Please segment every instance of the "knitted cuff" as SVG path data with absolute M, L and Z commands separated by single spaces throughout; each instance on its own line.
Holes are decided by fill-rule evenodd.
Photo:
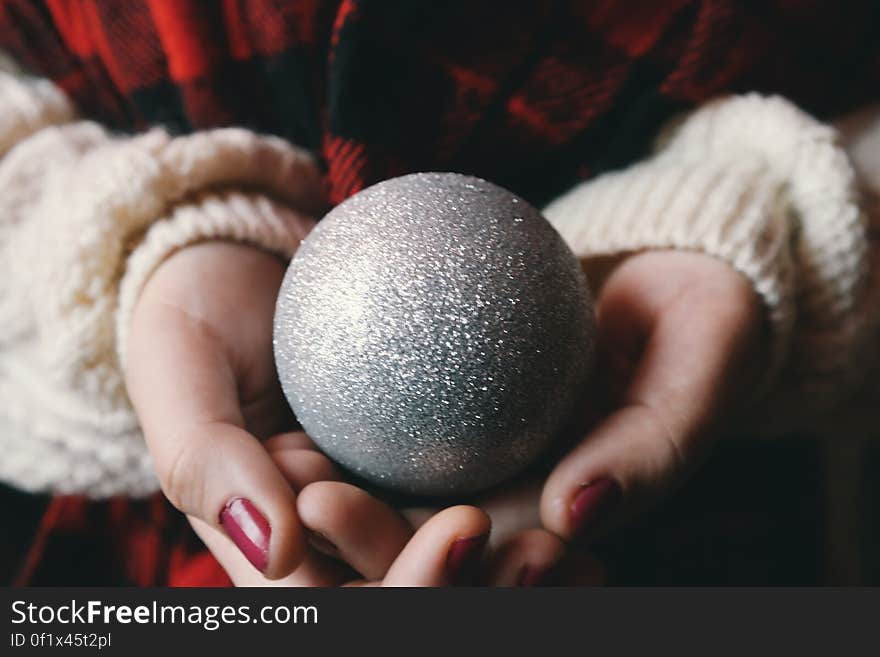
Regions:
M 26 336 L 0 355 L 0 394 L 11 403 L 0 414 L 0 442 L 6 455 L 0 463 L 0 478 L 28 490 L 84 494 L 99 498 L 120 494 L 139 496 L 154 492 L 159 487 L 134 414 L 126 399 L 115 399 L 97 390 L 75 390 L 52 383 L 39 366 L 39 347 Z M 128 323 L 139 293 L 152 272 L 172 252 L 199 241 L 219 238 L 252 244 L 289 258 L 314 221 L 263 195 L 254 193 L 209 193 L 192 202 L 176 206 L 167 218 L 155 222 L 127 261 L 124 276 L 120 284 L 115 319 L 119 363 L 123 362 Z M 104 386 L 112 382 L 121 383 L 122 368 L 105 361 Z M 55 327 L 53 337 L 58 338 L 63 327 Z M 81 375 L 82 380 L 98 381 Z
M 134 138 L 113 137 L 97 125 L 83 122 L 41 129 L 16 145 L 0 162 L 0 394 L 5 402 L 0 407 L 0 479 L 27 490 L 86 494 L 99 498 L 117 494 L 142 495 L 157 490 L 156 478 L 134 414 L 125 391 L 120 355 L 124 355 L 127 320 L 142 286 L 156 266 L 171 252 L 195 241 L 218 238 L 246 241 L 289 257 L 310 225 L 306 215 L 321 210 L 320 174 L 310 155 L 280 140 L 237 129 L 224 129 L 174 139 L 159 129 Z M 11 103 L 0 91 L 0 122 Z M 41 102 L 39 90 L 29 96 L 36 106 Z
M 795 328 L 800 337 L 828 327 L 837 327 L 855 311 L 863 295 L 869 268 L 865 217 L 859 207 L 853 171 L 831 128 L 820 124 L 783 99 L 751 95 L 712 102 L 678 125 L 658 154 L 646 162 L 578 186 L 546 208 L 545 214 L 581 259 L 663 248 L 695 250 L 722 259 L 749 279 L 764 303 L 772 329 L 772 357 L 767 369 L 767 385 L 789 359 Z M 809 356 L 814 364 L 839 358 L 839 346 L 824 337 Z
M 134 308 L 142 290 L 151 275 L 166 258 L 183 248 L 204 241 L 218 239 L 250 244 L 289 259 L 314 225 L 312 217 L 296 212 L 264 195 L 251 193 L 226 192 L 206 194 L 193 202 L 177 206 L 168 217 L 152 225 L 143 240 L 127 259 L 125 274 L 120 285 L 118 308 L 116 314 L 116 342 L 119 361 L 124 369 L 129 327 Z

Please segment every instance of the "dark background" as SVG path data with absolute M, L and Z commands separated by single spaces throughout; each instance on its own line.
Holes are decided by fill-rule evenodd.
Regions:
M 880 468 L 880 440 L 854 440 L 849 436 L 826 442 L 798 436 L 779 441 L 737 440 L 721 445 L 706 464 L 685 487 L 634 526 L 616 534 L 596 549 L 611 569 L 611 582 L 631 585 L 880 585 L 880 488 L 875 477 Z

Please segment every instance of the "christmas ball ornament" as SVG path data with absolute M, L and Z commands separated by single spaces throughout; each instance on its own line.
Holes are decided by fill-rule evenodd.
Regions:
M 524 469 L 552 442 L 582 403 L 592 354 L 593 320 L 589 291 L 579 263 L 558 234 L 535 208 L 506 190 L 480 179 L 456 174 L 423 173 L 388 180 L 361 191 L 328 213 L 301 245 L 287 271 L 277 302 L 274 332 L 275 358 L 283 389 L 304 429 L 328 456 L 368 481 L 403 492 L 431 496 L 469 493 L 492 486 Z

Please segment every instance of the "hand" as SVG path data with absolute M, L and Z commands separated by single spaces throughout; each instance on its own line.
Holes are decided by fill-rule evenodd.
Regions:
M 457 506 L 436 514 L 416 532 L 400 514 L 363 491 L 342 482 L 338 469 L 301 432 L 276 434 L 293 424 L 293 417 L 277 382 L 272 349 L 272 324 L 275 301 L 285 268 L 280 260 L 256 248 L 222 242 L 210 242 L 181 250 L 163 263 L 146 284 L 132 318 L 126 374 L 128 390 L 139 417 L 165 495 L 180 509 L 237 584 L 336 585 L 356 578 L 393 585 L 437 585 L 475 581 L 490 525 L 487 515 L 472 507 Z M 336 545 L 332 559 L 322 553 L 328 540 Z
M 757 380 L 765 341 L 761 303 L 748 281 L 725 263 L 705 255 L 681 252 L 652 252 L 630 256 L 614 269 L 602 287 L 597 303 L 599 366 L 596 373 L 597 395 L 605 392 L 606 415 L 555 468 L 543 488 L 540 514 L 545 527 L 563 537 L 588 542 L 645 509 L 682 482 L 707 454 L 721 421 L 730 416 Z
M 306 554 L 305 536 L 297 514 L 294 492 L 261 440 L 292 425 L 292 417 L 276 379 L 272 349 L 272 325 L 275 301 L 286 266 L 280 259 L 253 247 L 217 241 L 187 247 L 168 258 L 150 278 L 140 296 L 131 321 L 126 368 L 127 389 L 136 410 L 164 492 L 174 506 L 220 534 L 234 537 L 253 565 L 273 580 L 287 575 L 297 567 Z M 317 453 L 303 460 L 313 478 L 338 476 L 329 461 Z

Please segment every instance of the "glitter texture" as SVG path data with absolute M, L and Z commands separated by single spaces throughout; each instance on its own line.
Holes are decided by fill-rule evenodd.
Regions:
M 558 234 L 534 207 L 502 188 L 479 179 L 456 174 L 423 173 L 388 180 L 360 192 L 329 212 L 303 243 L 289 266 L 277 303 L 274 338 L 276 362 L 283 389 L 301 424 L 321 449 L 346 468 L 381 486 L 421 495 L 464 494 L 487 488 L 521 471 L 545 449 L 583 402 L 593 343 L 592 303 L 579 263 Z

